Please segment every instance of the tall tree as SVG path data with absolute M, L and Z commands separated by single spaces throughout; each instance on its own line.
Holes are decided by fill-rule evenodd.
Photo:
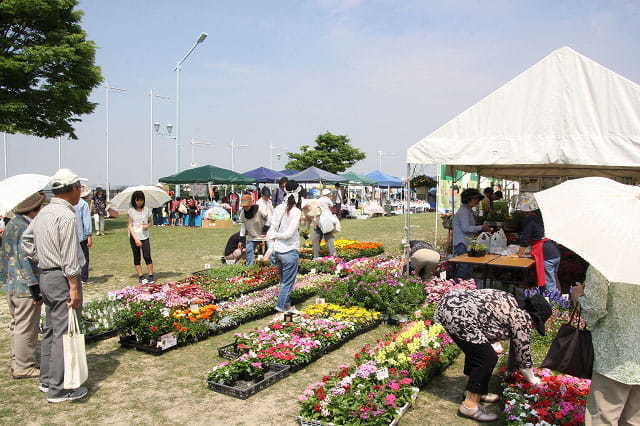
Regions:
M 300 146 L 300 153 L 287 153 L 288 157 L 292 160 L 286 164 L 286 169 L 303 170 L 312 166 L 334 173 L 343 172 L 361 160 L 366 159 L 366 154 L 357 148 L 352 146 L 349 138 L 345 135 L 335 135 L 329 132 L 327 132 L 318 136 L 315 141 L 316 146 L 312 147 L 308 145 Z
M 95 66 L 95 43 L 86 39 L 86 34 L 80 24 L 82 12 L 74 9 L 78 0 L 0 0 L 0 131 L 30 134 L 42 137 L 55 137 L 65 135 L 75 139 L 73 124 L 80 121 L 79 116 L 91 113 L 97 104 L 88 101 L 92 90 L 99 85 L 102 79 L 99 67 Z

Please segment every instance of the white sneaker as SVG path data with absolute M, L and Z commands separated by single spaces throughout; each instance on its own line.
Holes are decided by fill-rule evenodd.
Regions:
M 292 313 L 298 315 L 302 314 L 301 313 L 301 311 L 297 310 L 295 306 L 291 306 L 287 311 L 287 313 Z

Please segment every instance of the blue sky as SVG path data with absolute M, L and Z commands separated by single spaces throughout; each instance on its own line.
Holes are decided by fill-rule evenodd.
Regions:
M 111 85 L 127 89 L 126 94 L 112 93 L 110 114 L 111 184 L 149 184 L 149 88 L 172 100 L 155 100 L 155 114 L 157 121 L 175 123 L 175 65 L 202 30 L 210 35 L 184 66 L 182 92 L 183 168 L 191 163 L 191 138 L 212 142 L 213 147 L 195 147 L 196 163 L 231 168 L 230 144 L 231 140 L 250 146 L 235 160 L 238 172 L 269 164 L 269 142 L 283 153 L 313 142 L 316 135 L 325 131 L 349 135 L 354 145 L 366 152 L 369 158 L 354 167 L 359 173 L 377 169 L 377 150 L 393 154 L 383 158 L 383 171 L 402 176 L 405 149 L 555 49 L 567 45 L 632 80 L 640 83 L 640 1 L 509 1 L 329 0 L 214 1 L 86 0 L 78 5 L 85 13 L 83 24 L 89 36 L 98 45 L 97 62 Z M 92 185 L 105 185 L 105 90 L 99 87 L 91 98 L 100 105 L 77 126 L 78 141 L 63 141 L 63 165 L 89 178 Z M 22 136 L 8 136 L 8 175 L 29 172 L 52 174 L 58 167 L 57 143 Z M 175 172 L 175 145 L 159 136 L 154 140 L 154 179 Z M 286 155 L 273 168 L 283 168 Z

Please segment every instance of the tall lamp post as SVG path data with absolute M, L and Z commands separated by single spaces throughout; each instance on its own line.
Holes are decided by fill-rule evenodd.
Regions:
M 154 130 L 157 134 L 159 130 L 159 122 L 158 125 L 158 129 L 155 129 L 155 126 L 153 118 L 153 104 L 154 98 L 168 100 L 171 98 L 158 95 L 153 93 L 153 89 L 150 89 L 149 93 L 150 101 L 150 120 L 149 124 L 150 138 L 150 169 L 149 184 L 152 185 L 154 184 L 153 169 L 153 152 Z
M 270 165 L 269 167 L 272 171 L 274 168 L 273 163 L 274 155 L 273 151 L 277 149 L 280 149 L 280 147 L 274 146 L 271 142 L 269 145 L 269 150 L 270 156 L 269 154 L 270 161 Z M 280 154 L 277 154 L 278 159 L 280 159 Z
M 105 78 L 106 100 L 105 106 L 106 110 L 106 174 L 106 189 L 107 201 L 111 200 L 110 199 L 110 178 L 109 174 L 110 162 L 109 139 L 109 123 L 110 101 L 110 95 L 111 91 L 122 93 L 127 91 L 123 89 L 111 86 Z
M 230 142 L 231 154 L 231 170 L 235 172 L 235 154 L 236 150 L 245 149 L 249 147 L 248 145 L 236 144 L 232 138 L 231 144 Z
M 4 177 L 6 178 L 8 177 L 7 160 L 7 133 L 5 132 L 3 132 L 3 140 L 4 160 Z
M 184 63 L 191 54 L 196 48 L 200 44 L 207 38 L 208 34 L 203 32 L 198 37 L 194 44 L 184 56 L 181 60 L 178 61 L 175 68 L 176 74 L 176 136 L 175 140 L 176 144 L 176 168 L 175 173 L 180 173 L 181 157 L 180 135 L 181 131 L 181 110 L 180 87 L 180 74 Z M 180 196 L 180 186 L 176 186 L 176 195 Z

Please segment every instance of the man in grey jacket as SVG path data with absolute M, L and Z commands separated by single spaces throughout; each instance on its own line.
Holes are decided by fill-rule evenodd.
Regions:
M 51 184 L 54 196 L 49 205 L 42 209 L 24 233 L 22 239 L 22 246 L 28 258 L 37 265 L 40 270 L 39 284 L 46 310 L 46 326 L 41 352 L 41 383 L 40 390 L 47 393 L 47 401 L 52 404 L 84 398 L 88 392 L 84 386 L 74 389 L 64 389 L 64 360 L 63 337 L 67 329 L 69 308 L 78 309 L 82 303 L 82 290 L 79 278 L 85 260 L 78 239 L 74 206 L 80 199 L 82 179 L 68 169 L 61 169 L 53 176 Z

